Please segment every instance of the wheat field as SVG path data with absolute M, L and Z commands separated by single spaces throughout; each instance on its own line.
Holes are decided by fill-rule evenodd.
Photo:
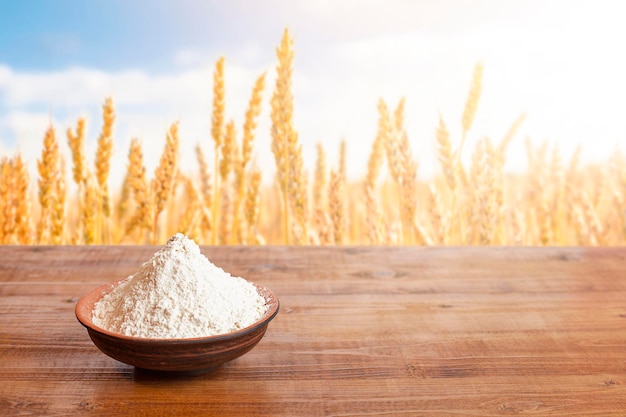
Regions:
M 286 29 L 276 50 L 275 85 L 267 87 L 264 73 L 254 83 L 240 136 L 234 122 L 225 116 L 224 58 L 220 58 L 214 66 L 210 153 L 200 146 L 193 150 L 180 149 L 177 121 L 164 134 L 163 152 L 154 172 L 146 172 L 141 142 L 134 138 L 125 154 L 127 170 L 122 184 L 113 188 L 109 181 L 116 114 L 113 98 L 105 98 L 102 108 L 102 123 L 94 159 L 85 154 L 85 120 L 81 118 L 64 132 L 51 124 L 44 134 L 34 179 L 20 154 L 0 156 L 0 244 L 161 244 L 174 233 L 183 232 L 200 244 L 231 245 L 287 244 L 310 245 L 621 245 L 626 243 L 626 159 L 619 153 L 601 165 L 581 166 L 581 148 L 566 162 L 557 149 L 545 142 L 537 146 L 526 140 L 527 172 L 513 175 L 506 172 L 506 151 L 525 118 L 521 115 L 502 139 L 485 137 L 473 143 L 470 162 L 460 159 L 477 110 L 481 94 L 483 66 L 476 65 L 461 119 L 461 138 L 452 138 L 445 120 L 440 117 L 435 136 L 440 173 L 428 181 L 418 179 L 418 158 L 412 153 L 404 122 L 404 103 L 377 102 L 378 123 L 368 160 L 362 162 L 367 174 L 359 181 L 349 181 L 346 176 L 347 145 L 342 142 L 338 166 L 329 166 L 324 147 L 318 145 L 313 165 L 307 169 L 296 127 L 293 122 L 294 101 L 292 93 L 293 39 Z M 263 179 L 263 172 L 251 162 L 258 122 L 264 102 L 264 93 L 270 92 L 271 146 L 276 165 L 275 177 Z M 194 171 L 180 167 L 180 152 L 194 151 L 198 163 Z

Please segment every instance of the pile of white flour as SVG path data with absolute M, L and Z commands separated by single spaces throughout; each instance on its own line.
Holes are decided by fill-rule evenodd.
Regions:
M 150 338 L 191 338 L 223 334 L 249 326 L 261 318 L 268 311 L 264 298 L 259 295 L 255 286 L 242 278 L 234 277 L 213 264 L 200 252 L 200 248 L 183 234 L 176 234 L 135 273 L 95 304 L 93 312 L 93 323 L 107 330 L 125 335 Z

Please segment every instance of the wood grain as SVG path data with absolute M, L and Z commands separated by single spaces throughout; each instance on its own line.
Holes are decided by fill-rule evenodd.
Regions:
M 226 270 L 271 288 L 281 300 L 281 309 L 256 349 L 210 373 L 189 377 L 140 371 L 109 358 L 97 350 L 73 314 L 76 300 L 97 286 L 132 274 L 157 248 L 146 246 L 75 247 L 0 246 L 0 415 L 63 416 L 67 415 L 170 416 L 342 416 L 359 415 L 498 416 L 519 414 L 561 416 L 624 416 L 626 412 L 626 248 L 436 248 L 388 247 L 203 247 L 204 254 Z

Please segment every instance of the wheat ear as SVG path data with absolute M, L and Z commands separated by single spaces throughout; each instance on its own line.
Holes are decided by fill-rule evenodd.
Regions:
M 18 243 L 23 244 L 28 244 L 32 243 L 31 219 L 31 197 L 29 192 L 30 182 L 28 168 L 19 152 L 13 161 L 13 170 L 15 177 L 15 203 L 16 207 L 15 214 L 15 231 Z
M 39 222 L 37 232 L 37 243 L 42 244 L 51 243 L 50 229 L 52 225 L 53 210 L 56 204 L 56 199 L 57 183 L 61 174 L 60 157 L 58 144 L 53 126 L 51 124 L 45 133 L 41 158 L 37 162 L 37 166 L 39 174 L 38 186 L 39 188 L 39 201 L 41 209 Z
M 389 120 L 387 111 L 381 111 L 381 107 L 387 108 L 381 99 L 378 104 L 379 114 L 377 134 L 372 145 L 372 149 L 368 159 L 366 176 L 364 185 L 366 214 L 365 221 L 367 228 L 366 234 L 370 244 L 379 244 L 382 240 L 382 234 L 380 228 L 380 209 L 376 200 L 376 193 L 377 181 L 384 159 L 385 145 L 389 132 Z
M 283 199 L 283 231 L 285 242 L 290 243 L 290 212 L 293 212 L 295 230 L 294 242 L 299 243 L 305 242 L 307 237 L 307 180 L 302 161 L 302 150 L 297 133 L 293 126 L 293 96 L 291 90 L 293 53 L 293 41 L 287 29 L 285 29 L 281 42 L 276 51 L 278 60 L 276 84 L 271 103 L 272 137 L 272 150 L 275 157 L 277 169 L 277 178 Z
M 346 183 L 347 179 L 347 144 L 345 139 L 342 139 L 340 143 L 338 169 L 338 173 Z
M 103 214 L 108 217 L 110 213 L 110 198 L 108 188 L 108 179 L 110 171 L 110 161 L 112 156 L 113 144 L 113 140 L 112 136 L 115 117 L 114 107 L 112 98 L 108 97 L 105 102 L 102 108 L 103 114 L 103 126 L 98 141 L 95 160 L 96 172 L 96 178 L 101 191 L 102 201 L 102 206 Z
M 83 204 L 79 215 L 81 234 L 83 243 L 88 245 L 98 243 L 103 243 L 99 240 L 98 225 L 98 214 L 101 203 L 98 185 L 94 177 L 89 176 L 84 184 L 83 197 Z
M 193 181 L 188 177 L 179 174 L 183 183 L 185 184 L 186 198 L 187 204 L 183 213 L 178 222 L 177 230 L 200 244 L 201 241 L 201 230 L 200 225 L 203 214 L 200 207 L 203 203 L 201 197 L 193 184 Z
M 334 244 L 339 245 L 344 244 L 344 236 L 345 212 L 343 197 L 344 199 L 344 182 L 340 173 L 332 169 L 330 173 L 329 190 L 329 208 L 333 231 L 333 238 Z
M 475 184 L 473 195 L 472 234 L 472 242 L 484 245 L 492 244 L 495 233 L 495 197 L 493 191 L 493 180 L 494 182 L 492 154 L 489 149 L 491 143 L 485 138 L 477 142 L 473 155 L 470 173 L 472 180 L 472 184 Z
M 2 157 L 0 160 L 0 243 L 6 244 L 10 242 L 11 238 L 11 234 L 14 229 L 14 209 L 13 186 L 13 169 L 11 161 L 7 157 Z
M 212 215 L 211 211 L 212 205 L 212 193 L 211 174 L 202 147 L 198 144 L 195 149 L 197 161 L 198 161 L 199 171 L 200 189 L 199 191 L 203 202 L 202 207 L 204 208 L 209 207 L 208 211 L 204 210 L 200 227 L 204 237 L 213 230 L 212 219 Z
M 313 207 L 315 211 L 323 210 L 325 206 L 324 195 L 328 180 L 327 175 L 327 169 L 326 154 L 323 146 L 321 143 L 317 143 L 316 147 L 317 155 L 314 174 L 313 191 Z
M 68 140 L 68 144 L 71 151 L 73 166 L 72 173 L 73 171 L 73 180 L 79 187 L 79 188 L 84 186 L 87 179 L 87 173 L 85 161 L 84 147 L 85 145 L 85 119 L 81 117 L 78 119 L 75 131 L 74 133 L 71 128 L 68 128 L 66 133 Z
M 438 159 L 441 165 L 445 180 L 451 191 L 454 192 L 456 188 L 456 179 L 455 170 L 456 158 L 450 140 L 450 134 L 441 115 L 439 117 L 439 124 L 436 131 L 436 135 L 438 148 Z
M 126 234 L 129 234 L 137 228 L 144 231 L 151 231 L 154 218 L 152 212 L 153 207 L 150 198 L 148 184 L 146 177 L 146 170 L 143 160 L 143 152 L 141 144 L 137 138 L 132 138 L 128 154 L 128 163 L 127 167 L 128 175 L 128 183 L 136 208 L 130 220 L 126 225 Z
M 462 131 L 462 136 L 457 157 L 460 158 L 462 153 L 463 146 L 465 142 L 467 133 L 470 131 L 477 111 L 478 105 L 482 91 L 482 81 L 484 68 L 482 63 L 478 62 L 475 66 L 472 81 L 463 112 L 461 121 Z
M 250 175 L 248 190 L 246 194 L 245 213 L 246 222 L 248 227 L 247 236 L 247 243 L 258 244 L 261 242 L 260 236 L 257 230 L 257 225 L 259 217 L 260 207 L 260 191 L 262 175 L 258 169 L 254 169 Z
M 251 159 L 254 139 L 256 135 L 257 122 L 262 108 L 261 103 L 262 105 L 263 92 L 265 88 L 265 73 L 258 77 L 254 85 L 245 115 L 245 120 L 243 128 L 243 135 L 241 153 L 242 156 L 241 161 L 245 169 L 245 167 Z
M 245 115 L 245 119 L 243 127 L 243 135 L 240 155 L 235 158 L 234 175 L 234 180 L 235 194 L 232 212 L 231 238 L 230 243 L 234 243 L 238 240 L 240 244 L 244 240 L 242 236 L 244 232 L 241 228 L 241 222 L 240 211 L 245 198 L 246 178 L 246 168 L 251 159 L 254 139 L 256 134 L 257 120 L 259 116 L 261 109 L 262 94 L 265 86 L 265 74 L 263 74 L 256 79 Z
M 159 216 L 165 207 L 167 201 L 171 198 L 173 193 L 178 166 L 178 152 L 179 146 L 178 123 L 173 123 L 169 129 L 167 134 L 165 146 L 158 165 L 155 170 L 155 174 L 151 184 L 153 200 L 152 225 L 151 243 L 156 244 L 158 237 L 158 222 Z
M 224 57 L 220 57 L 216 63 L 213 75 L 213 101 L 212 114 L 211 135 L 214 142 L 214 164 L 213 187 L 213 194 L 211 216 L 213 224 L 217 224 L 220 205 L 220 160 L 220 153 L 224 139 L 225 100 Z M 213 230 L 212 239 L 213 244 L 218 244 L 218 235 L 216 230 Z

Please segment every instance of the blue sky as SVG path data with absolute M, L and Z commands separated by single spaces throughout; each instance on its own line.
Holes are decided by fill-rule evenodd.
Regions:
M 105 70 L 140 68 L 153 72 L 170 71 L 176 69 L 172 59 L 180 48 L 199 48 L 217 51 L 222 50 L 230 44 L 246 41 L 245 36 L 256 38 L 265 31 L 251 31 L 246 34 L 228 27 L 234 23 L 233 9 L 219 6 L 227 2 L 194 1 L 138 0 L 133 1 L 115 0 L 46 0 L 8 1 L 4 0 L 0 17 L 0 57 L 17 70 L 52 70 L 75 66 L 94 67 Z M 251 17 L 245 13 L 237 13 L 237 25 L 249 23 Z
M 313 168 L 316 142 L 323 143 L 333 161 L 341 139 L 348 141 L 348 168 L 355 178 L 363 174 L 376 127 L 376 101 L 380 96 L 393 105 L 403 96 L 407 101 L 406 126 L 422 176 L 437 172 L 434 131 L 440 113 L 458 141 L 461 114 L 475 62 L 482 61 L 485 66 L 483 95 L 469 142 L 486 135 L 498 140 L 522 111 L 529 116 L 511 150 L 508 165 L 512 169 L 525 169 L 524 138 L 555 143 L 566 158 L 579 143 L 588 161 L 604 161 L 623 140 L 626 129 L 626 60 L 621 39 L 626 39 L 624 2 L 616 0 L 410 0 L 256 0 L 207 1 L 195 0 L 56 0 L 0 1 L 0 155 L 21 151 L 34 167 L 46 126 L 52 121 L 60 135 L 82 115 L 88 118 L 89 151 L 93 151 L 100 123 L 99 109 L 106 96 L 113 95 L 118 113 L 114 162 L 121 173 L 130 139 L 138 136 L 147 146 L 148 165 L 156 163 L 168 124 L 180 119 L 184 161 L 193 166 L 193 146 L 199 142 L 210 153 L 210 115 L 213 64 L 222 55 L 226 57 L 227 114 L 240 125 L 254 80 L 263 72 L 268 73 L 265 107 L 260 124 L 255 156 L 261 167 L 272 169 L 267 108 L 272 87 L 275 48 L 285 26 L 294 34 L 296 54 L 294 78 L 295 116 L 308 167 Z

